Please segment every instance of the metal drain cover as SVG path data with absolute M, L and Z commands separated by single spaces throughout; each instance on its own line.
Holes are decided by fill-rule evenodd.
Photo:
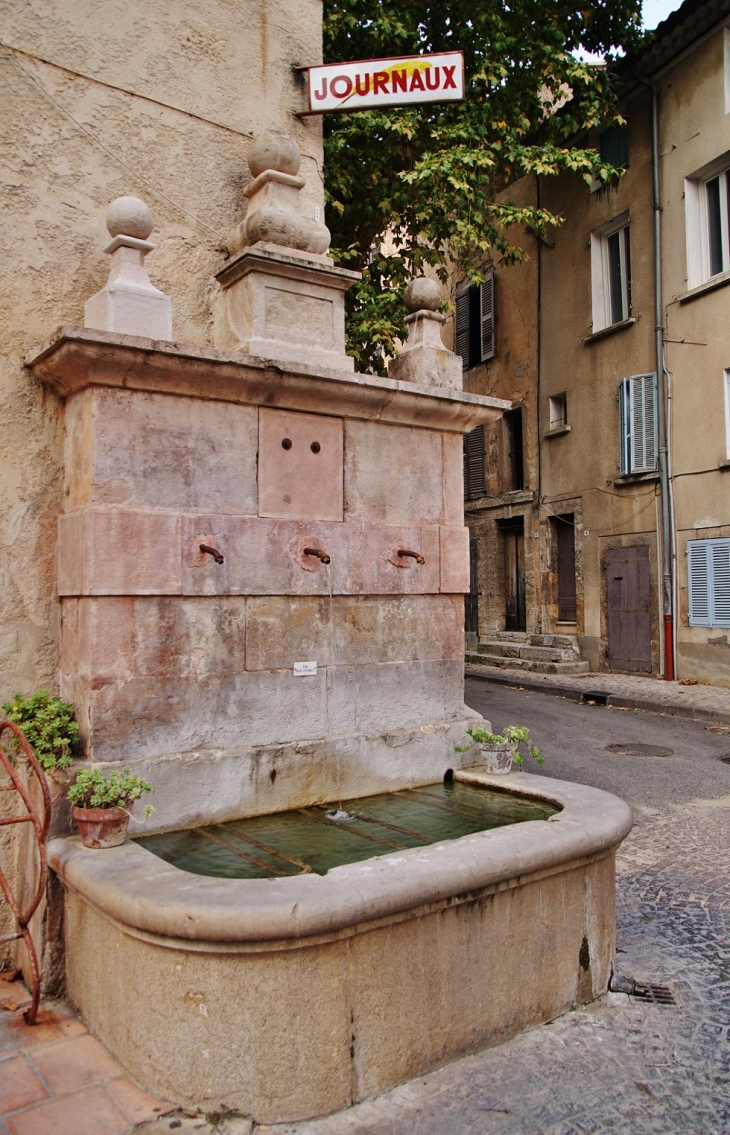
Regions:
M 628 756 L 647 757 L 668 757 L 672 755 L 674 751 L 670 748 L 646 744 L 636 743 L 617 743 L 606 746 L 607 751 L 620 755 Z
M 636 982 L 632 995 L 635 1000 L 661 1005 L 676 1005 L 677 1001 L 673 992 L 670 987 L 664 985 L 651 983 L 642 983 Z

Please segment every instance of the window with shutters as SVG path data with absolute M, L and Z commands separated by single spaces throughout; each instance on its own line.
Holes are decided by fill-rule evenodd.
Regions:
M 724 371 L 724 395 L 725 417 L 726 460 L 730 460 L 730 367 Z
M 628 214 L 623 214 L 591 234 L 592 328 L 594 333 L 631 318 L 631 286 L 630 247 Z
M 620 384 L 618 394 L 619 409 L 620 449 L 619 468 L 621 476 L 656 471 L 658 450 L 657 439 L 657 394 L 655 373 L 626 377 Z
M 725 272 L 730 271 L 730 155 L 726 154 L 685 180 L 685 198 L 687 257 L 687 285 L 690 290 Z
M 477 499 L 486 496 L 485 473 L 485 441 L 484 426 L 480 426 L 464 436 L 464 486 L 465 496 L 467 500 Z
M 599 143 L 601 159 L 617 168 L 624 169 L 628 168 L 628 130 L 626 126 L 614 125 L 601 134 Z
M 456 297 L 455 336 L 455 352 L 461 356 L 464 370 L 492 359 L 495 355 L 495 287 L 494 270 L 489 268 L 484 284 L 477 286 L 469 286 L 459 290 Z
M 689 605 L 689 626 L 720 627 L 730 627 L 730 538 L 689 541 L 687 545 Z

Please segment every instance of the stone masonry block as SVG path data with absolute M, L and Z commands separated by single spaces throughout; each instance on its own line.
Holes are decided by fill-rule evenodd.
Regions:
M 345 426 L 345 516 L 366 522 L 392 524 L 405 524 L 444 520 L 441 435 L 436 431 L 350 420 Z
M 445 433 L 441 435 L 443 458 L 443 519 L 446 524 L 464 525 L 464 472 L 463 451 L 464 443 L 462 433 Z
M 469 529 L 465 527 L 441 526 L 439 530 L 440 534 L 440 563 L 441 567 L 440 590 L 445 593 L 466 593 L 470 590 Z
M 90 509 L 60 517 L 58 531 L 58 583 L 60 595 L 121 594 L 175 594 L 181 592 L 182 584 L 180 554 L 181 518 L 173 514 L 151 511 L 116 509 Z
M 89 496 L 91 503 L 160 508 L 183 511 L 224 511 L 255 516 L 257 512 L 256 471 L 258 440 L 258 416 L 256 408 L 214 401 L 125 390 L 97 389 L 94 393 L 93 420 L 93 463 Z
M 341 521 L 343 517 L 343 419 L 261 407 L 259 416 L 258 515 L 266 517 L 292 518 L 296 520 L 318 520 Z
M 275 744 L 324 738 L 326 730 L 325 670 L 313 677 L 295 678 L 289 672 L 273 671 L 177 679 L 172 685 L 168 677 L 142 677 L 110 683 L 100 689 L 87 691 L 91 737 L 87 756 L 95 761 L 132 761 L 178 752 L 190 753 L 197 750 L 238 749 L 252 745 Z M 204 813 L 206 801 L 199 802 Z
M 455 718 L 463 714 L 463 662 L 459 660 L 442 660 L 392 663 L 379 665 L 345 666 L 332 667 L 327 670 L 327 711 L 329 736 L 338 736 L 361 732 L 407 728 Z
M 463 602 L 459 596 L 408 596 L 393 597 L 286 597 L 250 598 L 247 602 L 246 638 L 246 668 L 253 670 L 292 667 L 296 660 L 315 660 L 322 666 L 350 664 L 354 665 L 439 658 L 460 659 L 463 652 Z

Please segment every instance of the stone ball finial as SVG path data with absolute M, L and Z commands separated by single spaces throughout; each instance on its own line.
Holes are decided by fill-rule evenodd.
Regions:
M 301 158 L 299 147 L 295 139 L 285 134 L 267 133 L 256 136 L 250 144 L 247 157 L 250 170 L 253 177 L 257 177 L 266 170 L 273 170 L 293 176 L 297 174 L 300 166 Z
M 424 277 L 418 277 L 411 280 L 404 293 L 404 300 L 407 308 L 411 312 L 422 310 L 436 311 L 442 302 L 442 288 L 435 280 Z
M 152 212 L 147 204 L 139 198 L 132 196 L 121 196 L 112 201 L 107 208 L 106 217 L 107 228 L 112 237 L 121 236 L 127 236 L 146 241 L 152 232 L 154 225 Z

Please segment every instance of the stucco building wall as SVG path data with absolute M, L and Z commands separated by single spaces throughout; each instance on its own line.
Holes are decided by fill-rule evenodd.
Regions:
M 155 212 L 154 251 L 147 261 L 152 282 L 172 297 L 174 339 L 191 344 L 212 346 L 212 304 L 228 231 L 246 210 L 243 191 L 250 177 L 244 156 L 252 134 L 274 129 L 293 134 L 301 149 L 307 209 L 323 203 L 321 120 L 295 117 L 304 104 L 302 79 L 291 65 L 321 62 L 321 2 L 314 0 L 186 0 L 185 4 L 112 0 L 100 6 L 89 0 L 4 0 L 0 5 L 0 95 L 3 111 L 0 121 L 0 223 L 4 261 L 0 284 L 0 412 L 4 426 L 0 440 L 0 699 L 42 687 L 57 690 L 59 611 L 55 582 L 55 519 L 62 509 L 63 413 L 61 403 L 23 370 L 23 359 L 62 322 L 83 324 L 83 302 L 106 283 L 109 267 L 104 216 L 108 202 L 122 194 L 144 197 Z

